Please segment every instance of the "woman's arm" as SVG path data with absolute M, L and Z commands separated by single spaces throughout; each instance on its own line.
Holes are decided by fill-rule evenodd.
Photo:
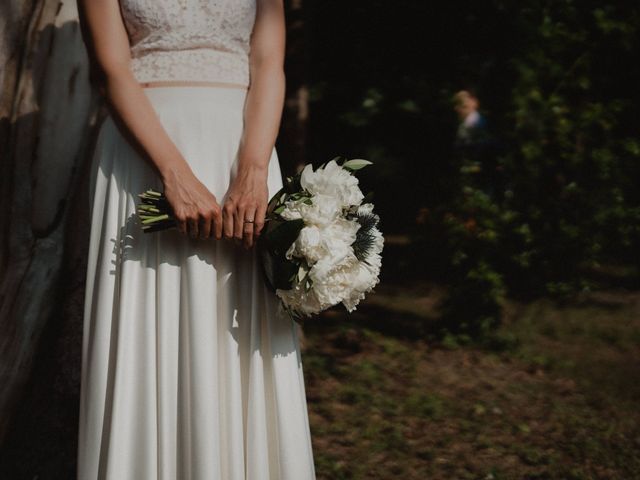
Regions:
M 250 53 L 250 70 L 251 82 L 247 95 L 244 114 L 244 127 L 238 159 L 238 172 L 230 188 L 223 208 L 224 236 L 228 238 L 244 239 L 244 244 L 248 249 L 253 245 L 254 237 L 259 235 L 264 225 L 268 199 L 267 179 L 268 173 L 268 165 L 279 129 L 284 102 L 285 90 L 284 60 L 285 54 L 285 22 L 283 0 L 258 0 L 256 18 L 251 38 Z M 254 220 L 254 223 L 244 223 L 245 220 Z
M 141 149 L 158 172 L 164 185 L 164 192 L 174 211 L 180 232 L 187 233 L 187 225 L 191 236 L 209 237 L 213 230 L 217 239 L 222 237 L 222 220 L 221 209 L 214 196 L 195 176 L 192 170 L 163 127 L 151 103 L 130 69 L 130 48 L 128 38 L 121 15 L 118 0 L 77 0 L 84 26 L 90 37 L 88 42 L 99 71 L 102 90 L 112 110 L 127 129 L 137 147 Z

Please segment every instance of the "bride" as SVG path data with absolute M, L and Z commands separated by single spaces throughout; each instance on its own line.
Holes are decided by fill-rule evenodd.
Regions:
M 315 476 L 300 350 L 294 322 L 278 310 L 278 299 L 265 285 L 254 246 L 263 228 L 268 198 L 283 186 L 275 144 L 284 100 L 285 78 L 283 73 L 285 30 L 283 0 L 79 0 L 82 25 L 90 56 L 100 74 L 99 85 L 110 110 L 101 123 L 91 167 L 90 189 L 91 221 L 85 297 L 77 474 L 80 480 L 106 479 L 123 480 L 238 480 L 242 479 L 307 480 Z M 144 234 L 136 213 L 137 195 L 150 188 L 164 192 L 178 221 L 179 228 Z

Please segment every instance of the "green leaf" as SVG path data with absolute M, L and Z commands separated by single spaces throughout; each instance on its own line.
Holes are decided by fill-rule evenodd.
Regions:
M 304 220 L 298 219 L 296 220 L 282 221 L 276 220 L 269 222 L 267 226 L 266 231 L 262 236 L 260 242 L 260 248 L 262 259 L 263 270 L 269 282 L 274 289 L 282 289 L 287 290 L 291 288 L 292 282 L 299 270 L 299 262 L 295 262 L 286 258 L 286 252 L 291 245 L 297 238 L 301 229 L 304 227 Z
M 304 226 L 304 219 L 298 219 L 292 220 L 270 223 L 264 238 L 267 243 L 267 247 L 275 256 L 284 255 L 293 242 L 297 239 L 300 231 Z
M 347 161 L 341 166 L 344 168 L 348 170 L 355 171 L 360 169 L 368 165 L 372 164 L 372 162 L 364 159 L 352 159 Z
M 294 262 L 283 257 L 276 257 L 269 253 L 266 249 L 262 249 L 262 264 L 265 275 L 269 283 L 274 290 L 277 289 L 288 290 L 292 288 L 292 277 L 295 277 L 299 266 Z
M 298 192 L 301 190 L 300 177 L 301 179 L 301 172 L 291 177 L 289 177 L 285 183 L 284 187 L 283 187 L 286 192 L 290 194 Z

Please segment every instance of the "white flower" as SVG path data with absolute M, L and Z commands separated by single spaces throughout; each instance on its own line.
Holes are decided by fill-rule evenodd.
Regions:
M 303 227 L 296 240 L 292 245 L 292 254 L 306 259 L 309 264 L 316 262 L 321 256 L 325 254 L 324 246 L 321 242 L 321 232 L 319 228 L 314 225 Z
M 300 201 L 288 201 L 285 203 L 285 207 L 279 215 L 286 220 L 296 220 L 302 218 L 302 207 L 303 203 Z
M 353 249 L 351 246 L 355 240 L 357 231 L 360 227 L 357 221 L 343 218 L 337 218 L 330 224 L 322 226 L 310 225 L 303 227 L 296 240 L 287 251 L 287 258 L 298 257 L 305 258 L 308 264 L 311 265 L 324 258 L 326 263 L 337 263 L 343 258 L 348 255 L 353 254 Z
M 349 220 L 342 218 L 338 218 L 332 223 L 326 226 L 322 231 L 322 241 L 325 252 L 336 262 L 349 255 L 353 254 L 353 249 L 351 246 L 355 241 L 357 232 L 360 227 L 359 223 L 354 220 Z
M 372 290 L 375 285 L 379 282 L 378 275 L 371 272 L 363 262 L 359 262 L 356 270 L 352 276 L 351 281 L 351 289 L 342 301 L 343 304 L 349 312 L 353 311 L 358 303 L 365 297 L 365 294 Z
M 357 273 L 359 262 L 353 253 L 349 254 L 336 262 L 334 258 L 326 257 L 317 262 L 310 270 L 309 275 L 312 281 L 312 288 L 320 304 L 327 307 L 340 303 L 350 293 L 354 277 Z
M 347 207 L 353 205 L 358 205 L 364 197 L 358 185 L 358 178 L 338 164 L 335 160 L 331 160 L 325 166 L 314 171 L 311 164 L 307 164 L 301 173 L 300 182 L 302 187 L 314 195 L 323 195 L 336 198 L 342 207 Z
M 311 289 L 307 292 L 302 285 L 295 285 L 291 290 L 277 290 L 276 294 L 288 307 L 301 314 L 306 315 L 316 314 L 341 302 L 349 312 L 353 311 L 366 294 L 374 288 L 379 281 L 380 256 L 376 254 L 371 257 L 375 261 L 372 266 L 360 261 L 353 254 L 342 258 L 340 262 L 332 262 L 330 258 L 322 259 L 311 268 L 309 275 L 312 281 Z
M 376 227 L 369 231 L 374 238 L 372 247 L 363 262 L 358 260 L 351 246 L 360 227 L 357 221 L 340 218 L 325 227 L 310 226 L 304 227 L 289 251 L 292 255 L 305 258 L 310 265 L 309 278 L 312 283 L 310 291 L 305 291 L 303 286 L 297 284 L 290 290 L 280 290 L 276 293 L 289 307 L 301 314 L 308 315 L 318 313 L 341 302 L 349 312 L 353 311 L 359 303 L 378 283 L 381 264 L 381 253 L 384 241 L 382 234 Z
M 373 207 L 374 207 L 372 203 L 366 203 L 359 205 L 357 209 L 357 213 L 361 215 L 370 214 L 373 212 Z
M 327 225 L 334 221 L 341 213 L 341 205 L 336 197 L 322 194 L 317 194 L 312 197 L 312 205 L 303 204 L 302 211 L 302 217 L 307 225 L 311 224 L 321 226 Z
M 280 214 L 284 219 L 288 220 L 303 219 L 306 225 L 316 225 L 320 226 L 328 224 L 335 220 L 341 213 L 342 208 L 336 197 L 328 196 L 319 193 L 311 198 L 311 205 L 304 203 L 304 200 L 287 201 L 283 210 Z
M 306 316 L 319 313 L 327 307 L 320 304 L 313 290 L 306 292 L 301 285 L 296 285 L 293 289 L 287 290 L 277 289 L 276 294 L 283 302 L 286 305 L 293 310 Z

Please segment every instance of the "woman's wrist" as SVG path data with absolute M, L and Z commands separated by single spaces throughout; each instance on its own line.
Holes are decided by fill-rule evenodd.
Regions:
M 266 178 L 268 174 L 268 165 L 254 161 L 246 161 L 244 162 L 240 161 L 238 167 L 238 176 L 245 176 L 243 175 L 262 177 Z
M 165 184 L 169 181 L 175 180 L 176 178 L 193 173 L 188 163 L 184 160 L 177 160 L 174 158 L 168 161 L 160 163 L 157 166 L 161 180 Z

